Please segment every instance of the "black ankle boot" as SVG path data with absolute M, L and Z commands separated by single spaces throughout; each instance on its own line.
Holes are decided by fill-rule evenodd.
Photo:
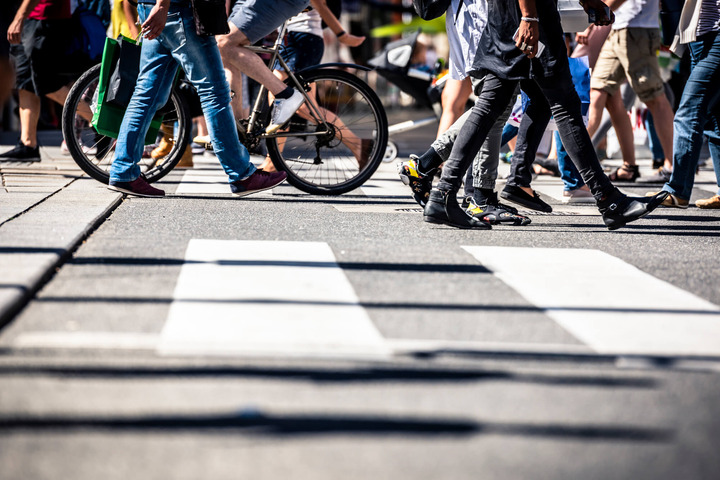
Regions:
M 604 222 L 609 230 L 615 230 L 622 227 L 628 223 L 638 219 L 648 214 L 660 205 L 667 196 L 668 192 L 663 191 L 651 197 L 629 197 L 616 190 L 603 200 L 598 202 L 598 208 L 602 216 Z
M 442 224 L 464 229 L 491 229 L 490 223 L 485 221 L 468 215 L 458 204 L 455 192 L 444 192 L 433 188 L 430 194 L 429 198 L 424 210 L 424 221 L 431 223 Z

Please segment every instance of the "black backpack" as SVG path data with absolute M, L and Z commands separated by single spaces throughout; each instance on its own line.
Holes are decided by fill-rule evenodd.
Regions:
M 413 5 L 416 12 L 423 20 L 431 20 L 442 16 L 449 8 L 451 4 L 451 0 L 413 0 Z M 456 15 L 459 13 L 464 1 L 460 0 Z
M 443 15 L 451 5 L 451 0 L 413 0 L 413 6 L 418 15 L 424 20 L 431 20 L 439 17 Z

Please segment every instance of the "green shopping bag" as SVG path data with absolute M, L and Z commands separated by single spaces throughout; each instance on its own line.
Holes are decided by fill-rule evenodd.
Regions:
M 118 40 L 107 38 L 105 42 L 101 66 L 96 105 L 91 123 L 97 132 L 106 136 L 117 138 L 126 108 L 121 106 L 108 103 L 106 99 L 111 77 L 120 59 L 121 51 Z M 163 114 L 156 114 L 152 121 L 144 142 L 147 145 L 155 142 L 163 118 Z M 126 37 L 122 37 L 123 44 L 140 47 L 137 42 Z

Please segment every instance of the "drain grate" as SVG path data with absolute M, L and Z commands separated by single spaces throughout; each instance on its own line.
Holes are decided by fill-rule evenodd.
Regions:
M 526 216 L 573 216 L 580 215 L 580 212 L 568 211 L 554 211 L 549 213 L 536 211 L 528 211 L 520 210 L 519 213 Z
M 421 213 L 424 211 L 423 208 L 419 207 L 410 207 L 408 208 L 395 208 L 394 210 L 395 212 L 406 213 Z

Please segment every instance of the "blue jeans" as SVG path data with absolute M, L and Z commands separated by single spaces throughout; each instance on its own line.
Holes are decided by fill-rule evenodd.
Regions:
M 662 188 L 682 199 L 690 200 L 694 182 L 694 178 L 702 146 L 703 130 L 708 137 L 710 150 L 718 183 L 720 187 L 720 115 L 718 111 L 720 102 L 720 37 L 717 31 L 703 35 L 695 42 L 689 44 L 691 59 L 691 73 L 682 94 L 679 107 L 675 115 L 674 124 L 674 139 L 673 170 L 670 181 Z
M 581 187 L 585 184 L 577 169 L 570 159 L 564 147 L 558 131 L 555 131 L 554 135 L 556 144 L 558 167 L 561 178 L 564 184 L 564 191 L 570 191 L 575 190 Z
M 583 180 L 575 165 L 572 162 L 563 144 L 558 131 L 555 131 L 554 135 L 556 144 L 558 167 L 562 181 L 564 182 L 564 191 L 570 191 L 575 190 L 585 185 Z M 589 103 L 582 102 L 581 105 L 581 111 L 583 115 L 586 115 L 589 109 Z
M 656 131 L 654 127 L 654 123 L 653 118 L 650 112 L 648 111 L 644 121 L 644 125 L 648 136 L 648 145 L 652 153 L 654 160 L 663 160 L 665 157 L 664 151 L 662 147 L 658 136 Z
M 168 100 L 179 64 L 185 71 L 187 78 L 197 90 L 215 153 L 231 182 L 244 179 L 254 173 L 255 167 L 250 163 L 247 149 L 239 143 L 234 117 L 230 104 L 230 89 L 226 79 L 220 55 L 214 37 L 201 37 L 196 34 L 191 7 L 171 4 L 164 29 L 157 39 L 143 41 L 138 82 L 121 124 L 115 155 L 110 171 L 110 182 L 126 182 L 136 180 L 141 174 L 138 164 L 144 148 L 144 139 L 155 111 L 164 105 Z M 137 12 L 144 23 L 153 6 L 139 3 Z
M 507 123 L 503 128 L 501 140 L 501 147 L 507 144 L 511 140 L 517 136 L 519 128 L 513 125 Z

